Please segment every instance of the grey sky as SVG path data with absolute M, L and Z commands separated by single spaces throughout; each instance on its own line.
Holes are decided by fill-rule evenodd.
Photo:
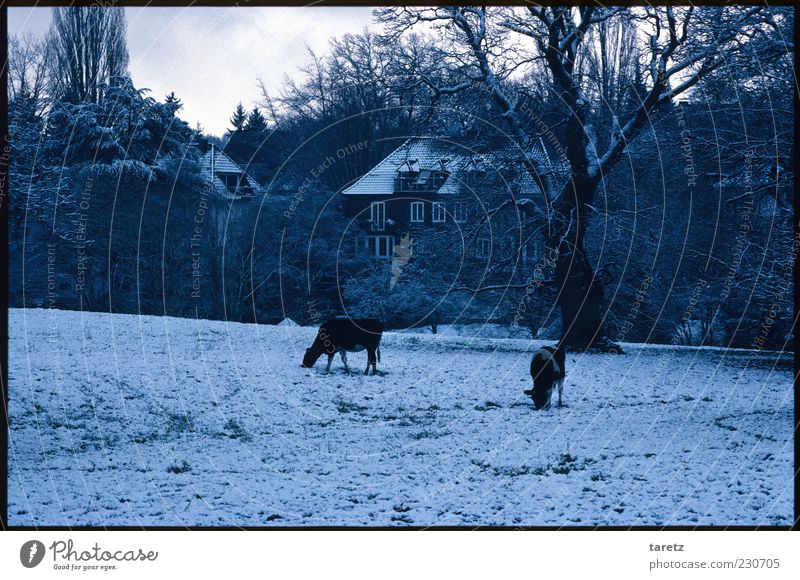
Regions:
M 260 98 L 256 80 L 261 77 L 272 91 L 277 90 L 285 74 L 294 74 L 298 67 L 310 62 L 305 45 L 319 52 L 325 52 L 329 38 L 359 31 L 372 24 L 371 7 L 313 7 L 303 8 L 281 7 L 175 8 L 125 7 L 128 23 L 128 41 L 131 75 L 136 87 L 152 89 L 152 96 L 161 99 L 172 90 L 185 104 L 181 116 L 193 125 L 199 121 L 208 133 L 220 135 L 228 128 L 231 114 L 239 100 L 249 109 Z M 29 31 L 37 35 L 43 34 L 50 25 L 51 8 L 8 8 L 9 34 L 19 34 Z

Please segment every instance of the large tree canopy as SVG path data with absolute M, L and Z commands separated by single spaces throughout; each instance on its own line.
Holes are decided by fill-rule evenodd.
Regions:
M 433 28 L 442 44 L 450 49 L 444 65 L 452 72 L 449 85 L 436 84 L 421 70 L 420 78 L 430 85 L 437 97 L 481 87 L 486 99 L 498 110 L 510 133 L 525 151 L 532 141 L 553 134 L 570 168 L 566 180 L 551 179 L 551 169 L 539 159 L 520 159 L 545 192 L 548 243 L 558 250 L 556 273 L 565 344 L 580 347 L 609 347 L 608 334 L 604 326 L 602 285 L 595 273 L 584 245 L 588 222 L 599 186 L 656 114 L 667 109 L 676 98 L 716 74 L 731 74 L 753 81 L 768 74 L 768 68 L 791 52 L 792 11 L 788 9 L 725 7 L 714 8 L 670 7 L 613 8 L 594 7 L 555 7 L 496 8 L 458 6 L 433 8 L 387 8 L 377 12 L 390 37 L 398 38 L 423 24 Z M 513 80 L 526 67 L 540 98 L 555 100 L 560 119 L 552 126 L 537 119 L 526 119 L 529 87 L 520 92 Z M 513 202 L 522 211 L 534 211 L 534 204 Z

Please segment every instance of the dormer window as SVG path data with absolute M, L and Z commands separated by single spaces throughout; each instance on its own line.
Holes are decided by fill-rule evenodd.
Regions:
M 398 175 L 396 181 L 396 192 L 436 192 L 442 186 L 448 175 L 446 171 L 435 169 L 424 169 L 416 171 L 407 170 L 412 166 L 406 163 L 398 171 Z M 417 163 L 412 165 L 417 166 Z
M 403 172 L 398 175 L 397 191 L 414 191 L 417 177 L 417 173 L 407 172 Z

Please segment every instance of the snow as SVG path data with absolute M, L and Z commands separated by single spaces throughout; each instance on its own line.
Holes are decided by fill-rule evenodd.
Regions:
M 300 526 L 507 525 L 511 526 L 676 525 L 790 525 L 792 516 L 792 362 L 773 354 L 625 345 L 626 355 L 568 354 L 564 407 L 536 412 L 521 391 L 528 387 L 530 354 L 543 343 L 524 339 L 386 332 L 382 344 L 381 375 L 345 374 L 338 356 L 329 375 L 324 375 L 324 356 L 313 370 L 299 367 L 316 329 L 143 316 L 40 310 L 11 310 L 9 350 L 9 524 L 13 526 Z M 352 370 L 366 366 L 365 352 L 349 355 Z

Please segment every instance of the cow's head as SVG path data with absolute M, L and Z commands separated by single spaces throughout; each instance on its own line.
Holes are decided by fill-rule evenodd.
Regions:
M 553 390 L 553 385 L 545 387 L 543 386 L 536 387 L 535 385 L 532 391 L 532 397 L 536 411 L 545 408 L 549 404 Z
M 314 353 L 312 348 L 308 348 L 305 352 L 301 366 L 304 368 L 312 368 L 316 362 L 320 355 Z

